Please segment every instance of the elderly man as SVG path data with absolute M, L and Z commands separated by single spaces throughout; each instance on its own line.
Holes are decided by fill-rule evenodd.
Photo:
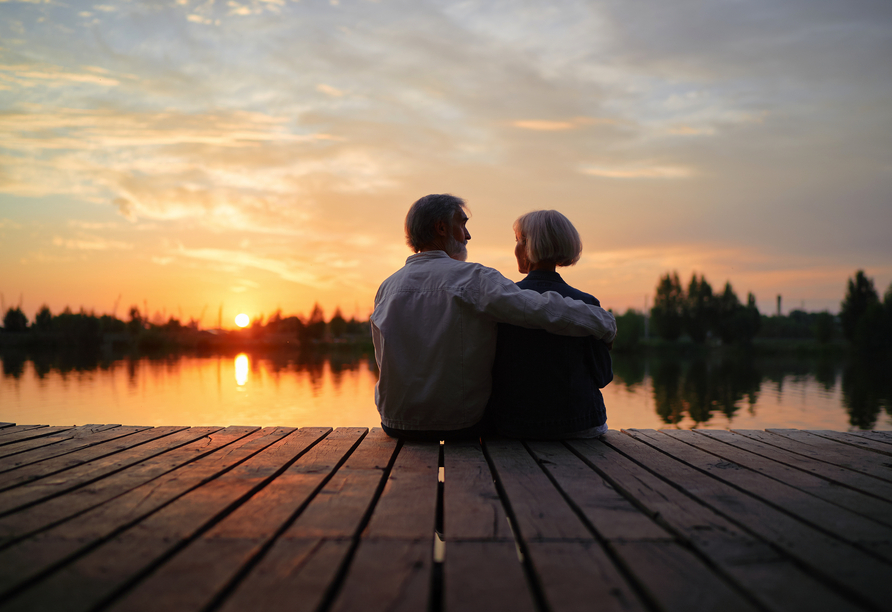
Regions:
M 464 200 L 444 193 L 422 197 L 412 205 L 404 222 L 408 245 L 416 252 L 406 260 L 406 265 L 383 282 L 376 295 L 371 324 L 376 359 L 381 374 L 374 394 L 384 430 L 391 436 L 417 440 L 461 439 L 479 436 L 484 430 L 483 418 L 491 388 L 491 374 L 499 322 L 571 336 L 594 336 L 611 343 L 616 333 L 615 317 L 605 310 L 550 292 L 523 290 L 492 268 L 467 262 L 466 242 L 470 239 Z

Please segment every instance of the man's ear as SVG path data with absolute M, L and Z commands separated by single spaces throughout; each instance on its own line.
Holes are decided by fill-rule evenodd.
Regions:
M 440 220 L 435 223 L 435 230 L 437 234 L 444 237 L 448 235 L 449 229 L 444 221 Z

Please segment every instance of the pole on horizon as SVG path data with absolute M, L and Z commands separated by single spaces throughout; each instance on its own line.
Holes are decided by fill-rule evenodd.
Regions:
M 781 307 L 782 297 L 779 293 L 777 296 L 777 316 L 780 317 L 781 315 Z

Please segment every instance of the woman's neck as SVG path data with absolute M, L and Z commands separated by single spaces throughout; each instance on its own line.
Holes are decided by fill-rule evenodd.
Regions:
M 530 273 L 535 270 L 542 271 L 555 272 L 556 264 L 552 262 L 540 262 L 536 263 L 530 263 L 529 268 Z

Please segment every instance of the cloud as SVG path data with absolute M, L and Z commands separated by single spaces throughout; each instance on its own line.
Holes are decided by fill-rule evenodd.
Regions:
M 580 170 L 583 174 L 605 178 L 622 179 L 686 179 L 695 176 L 696 172 L 691 168 L 682 166 L 639 164 L 631 165 L 593 165 L 583 166 Z
M 345 95 L 345 92 L 341 90 L 326 84 L 318 84 L 316 87 L 317 91 L 324 93 L 333 97 L 341 97 Z
M 134 248 L 133 244 L 120 241 L 109 240 L 102 238 L 66 239 L 57 236 L 53 238 L 53 245 L 60 246 L 69 249 L 91 251 L 120 250 L 129 250 Z
M 331 283 L 328 279 L 324 279 L 299 262 L 286 261 L 273 258 L 260 256 L 245 252 L 210 248 L 199 248 L 193 249 L 181 247 L 175 252 L 185 257 L 222 264 L 237 270 L 252 268 L 268 272 L 278 276 L 284 280 L 321 289 L 329 287 Z
M 571 129 L 575 127 L 573 123 L 568 121 L 527 120 L 520 120 L 512 122 L 512 125 L 519 128 L 538 131 L 558 131 Z

